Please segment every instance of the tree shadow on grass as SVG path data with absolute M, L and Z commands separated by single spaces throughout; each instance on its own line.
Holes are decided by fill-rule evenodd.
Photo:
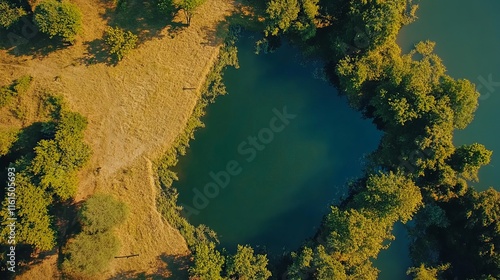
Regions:
M 109 66 L 113 66 L 117 65 L 118 61 L 117 59 L 109 55 L 109 47 L 105 43 L 104 39 L 99 38 L 92 41 L 85 42 L 86 50 L 84 57 L 80 58 L 80 62 L 88 66 L 93 64 L 104 63 Z
M 162 254 L 159 258 L 162 262 L 166 264 L 166 267 L 160 267 L 153 273 L 148 274 L 143 272 L 129 271 L 121 272 L 117 274 L 110 278 L 110 280 L 117 280 L 140 279 L 167 280 L 189 279 L 188 269 L 190 262 L 189 256 L 179 256 Z
M 33 58 L 42 58 L 57 50 L 63 49 L 71 45 L 71 44 L 63 42 L 63 40 L 58 37 L 50 38 L 46 35 L 40 32 L 33 23 L 29 16 L 26 16 L 10 30 L 0 30 L 0 49 L 6 50 L 10 55 L 19 56 L 30 56 Z
M 118 27 L 131 32 L 138 37 L 137 47 L 146 42 L 155 38 L 161 39 L 165 37 L 165 34 L 171 38 L 173 38 L 187 27 L 184 23 L 174 21 L 175 14 L 179 11 L 174 11 L 170 13 L 160 11 L 154 2 L 145 0 L 123 0 L 118 2 L 117 7 L 111 7 L 107 6 L 106 11 L 102 16 L 108 23 L 109 27 Z M 109 66 L 116 66 L 119 61 L 114 57 L 109 54 L 109 48 L 106 44 L 103 37 L 84 43 L 87 51 L 83 58 L 78 59 L 86 65 L 104 63 Z
M 117 26 L 125 30 L 131 31 L 133 33 L 138 36 L 139 41 L 138 44 L 141 44 L 148 40 L 155 38 L 163 38 L 162 30 L 167 29 L 169 35 L 173 37 L 187 27 L 184 23 L 174 21 L 175 14 L 179 11 L 174 11 L 170 13 L 160 11 L 155 1 L 139 0 L 123 0 L 118 3 L 117 7 L 113 9 L 109 8 L 103 16 L 108 22 L 109 26 Z

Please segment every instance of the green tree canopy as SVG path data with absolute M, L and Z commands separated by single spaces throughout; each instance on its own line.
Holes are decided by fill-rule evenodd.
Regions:
M 31 169 L 36 176 L 38 176 L 41 187 L 48 189 L 63 200 L 70 198 L 75 194 L 77 186 L 76 172 L 80 168 L 88 161 L 91 153 L 90 148 L 83 140 L 83 132 L 86 127 L 87 123 L 86 119 L 78 113 L 64 111 L 61 115 L 61 119 L 57 121 L 55 139 L 41 140 L 34 149 L 35 156 L 31 163 Z
M 264 279 L 271 277 L 271 272 L 267 268 L 268 260 L 266 255 L 257 254 L 257 255 L 254 254 L 254 250 L 249 246 L 244 246 L 238 245 L 236 254 L 228 259 L 227 270 L 227 274 L 231 277 L 241 280 Z
M 34 13 L 34 21 L 40 31 L 46 34 L 51 38 L 57 36 L 63 39 L 64 41 L 73 42 L 78 34 L 82 31 L 82 15 L 78 7 L 70 2 L 64 1 L 60 2 L 55 0 L 45 0 L 36 6 Z
M 83 234 L 78 235 L 67 244 L 66 256 L 62 266 L 65 271 L 75 276 L 83 277 L 88 279 L 90 276 L 94 276 L 105 271 L 106 268 L 114 257 L 118 253 L 120 245 L 119 240 L 110 232 L 105 232 L 91 235 Z
M 422 203 L 422 196 L 420 190 L 411 179 L 401 173 L 397 173 L 389 172 L 388 174 L 382 173 L 374 174 L 370 174 L 366 182 L 366 189 L 355 195 L 353 201 L 353 207 L 360 209 L 366 209 L 370 211 L 376 212 L 378 217 L 389 219 L 392 223 L 399 221 L 405 223 L 411 219 L 413 215 Z
M 89 234 L 101 233 L 109 230 L 117 225 L 123 223 L 126 219 L 128 210 L 125 204 L 110 195 L 100 194 L 96 194 L 85 201 L 80 211 L 80 215 L 83 231 Z
M 3 28 L 8 29 L 14 25 L 22 16 L 26 15 L 26 11 L 25 10 L 19 7 L 15 7 L 11 5 L 7 2 L 3 0 L 0 0 L 0 24 Z
M 202 280 L 222 280 L 221 274 L 224 263 L 224 258 L 215 248 L 215 244 L 212 242 L 198 242 L 194 247 L 193 258 L 194 256 L 194 265 L 189 268 L 189 272 L 192 277 L 196 277 Z
M 464 145 L 458 148 L 454 153 L 451 158 L 450 162 L 453 168 L 462 175 L 465 179 L 470 180 L 478 181 L 478 174 L 480 167 L 489 164 L 492 155 L 492 151 L 487 150 L 484 145 L 476 143 L 470 145 Z
M 16 209 L 15 213 L 17 218 L 16 225 L 16 242 L 19 244 L 28 244 L 39 250 L 45 251 L 50 250 L 54 247 L 56 234 L 51 226 L 51 216 L 49 215 L 48 206 L 52 203 L 52 199 L 42 189 L 37 187 L 31 183 L 28 176 L 23 172 L 17 172 L 15 181 Z M 1 238 L 3 243 L 8 244 L 6 239 L 9 234 L 10 228 L 5 226 L 11 222 L 7 219 L 13 217 L 9 213 L 7 206 L 9 197 L 7 195 L 3 202 L 2 210 L 0 213 L 3 223 Z
M 138 39 L 139 38 L 130 31 L 126 31 L 118 27 L 111 27 L 106 30 L 105 41 L 109 48 L 110 55 L 114 56 L 118 61 L 122 60 L 124 56 L 131 52 L 136 46 Z

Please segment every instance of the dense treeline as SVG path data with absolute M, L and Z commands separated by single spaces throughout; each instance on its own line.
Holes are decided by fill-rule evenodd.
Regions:
M 368 168 L 365 175 L 350 186 L 350 196 L 339 206 L 334 206 L 323 222 L 314 240 L 309 242 L 298 252 L 293 254 L 293 261 L 288 270 L 288 276 L 293 279 L 376 279 L 377 271 L 370 262 L 392 237 L 390 233 L 395 221 L 407 221 L 420 208 L 411 227 L 413 242 L 411 250 L 415 267 L 407 271 L 417 279 L 454 278 L 492 279 L 500 277 L 500 263 L 498 255 L 500 202 L 498 192 L 492 189 L 478 193 L 469 184 L 478 180 L 478 168 L 489 163 L 492 152 L 477 143 L 455 147 L 452 142 L 454 129 L 463 129 L 472 121 L 479 95 L 473 84 L 466 80 L 456 80 L 447 75 L 445 67 L 433 50 L 434 42 L 420 42 L 409 54 L 402 54 L 395 40 L 400 28 L 414 20 L 417 6 L 406 0 L 353 1 L 271 0 L 267 2 L 265 40 L 282 34 L 302 46 L 306 52 L 321 56 L 327 61 L 326 74 L 347 98 L 351 105 L 373 121 L 384 134 L 378 149 L 370 155 Z

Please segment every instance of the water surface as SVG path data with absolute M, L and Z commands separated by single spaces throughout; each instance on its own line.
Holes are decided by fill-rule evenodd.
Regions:
M 238 243 L 265 246 L 271 253 L 279 253 L 285 250 L 296 250 L 306 238 L 312 237 L 328 209 L 329 204 L 338 200 L 344 194 L 346 181 L 362 174 L 362 157 L 376 148 L 381 135 L 369 120 L 361 119 L 360 114 L 349 107 L 345 99 L 338 96 L 336 90 L 325 82 L 313 77 L 315 67 L 321 67 L 322 63 L 301 65 L 300 51 L 285 45 L 273 54 L 255 55 L 252 40 L 244 35 L 238 44 L 240 69 L 229 69 L 224 73 L 228 94 L 217 99 L 216 103 L 209 106 L 203 121 L 207 126 L 197 132 L 187 155 L 181 159 L 177 168 L 180 179 L 175 185 L 180 191 L 179 202 L 199 212 L 188 217 L 192 224 L 206 224 L 218 233 L 222 245 L 233 251 Z M 220 185 L 226 185 L 224 173 L 229 168 L 231 172 L 230 181 L 224 188 L 212 185 L 219 180 Z M 198 191 L 203 192 L 206 185 L 208 195 L 214 198 L 201 199 Z M 296 116 L 285 121 L 279 119 L 286 107 L 286 114 Z M 258 145 L 252 145 L 250 136 L 258 138 Z

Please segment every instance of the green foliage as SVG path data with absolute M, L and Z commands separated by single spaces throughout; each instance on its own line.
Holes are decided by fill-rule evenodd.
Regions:
M 111 195 L 97 194 L 86 200 L 80 211 L 80 216 L 83 232 L 90 234 L 102 233 L 109 230 L 119 224 L 123 223 L 126 219 L 128 211 L 126 204 L 117 200 Z
M 64 200 L 68 199 L 76 193 L 77 184 L 76 171 L 85 164 L 90 157 L 91 152 L 89 146 L 83 142 L 83 132 L 87 124 L 86 119 L 78 113 L 70 112 L 63 112 L 61 118 L 58 122 L 54 139 L 46 140 L 41 140 L 35 148 L 35 156 L 32 162 L 32 172 L 39 177 L 40 186 L 56 195 L 60 198 Z
M 376 212 L 377 217 L 382 217 L 389 220 L 393 223 L 399 221 L 405 223 L 411 219 L 413 215 L 422 203 L 422 196 L 419 188 L 415 185 L 413 181 L 401 173 L 396 173 L 390 172 L 387 174 L 382 173 L 376 174 L 370 174 L 366 183 L 366 189 L 354 196 L 353 201 L 354 207 L 358 209 L 366 209 L 370 211 Z
M 4 86 L 0 87 L 0 108 L 5 106 L 9 104 L 14 97 L 22 95 L 28 90 L 31 84 L 32 78 L 32 77 L 28 75 L 26 75 L 22 76 L 13 82 L 10 86 Z
M 13 86 L 12 86 L 14 91 L 18 94 L 16 95 L 21 95 L 27 92 L 30 87 L 31 83 L 33 79 L 30 75 L 23 75 L 25 76 L 21 76 L 19 79 L 15 80 Z
M 26 15 L 26 11 L 19 7 L 15 7 L 11 6 L 7 1 L 1 0 L 0 3 L 0 24 L 3 28 L 8 29 L 14 25 L 20 18 Z
M 105 271 L 110 262 L 119 251 L 120 244 L 117 238 L 110 232 L 105 232 L 91 235 L 83 234 L 77 235 L 75 239 L 70 242 L 66 250 L 67 255 L 62 265 L 64 271 L 73 275 L 87 278 L 90 276 L 94 276 Z
M 34 21 L 40 31 L 46 34 L 51 38 L 55 36 L 62 38 L 63 40 L 71 43 L 75 41 L 76 37 L 82 30 L 82 14 L 77 6 L 69 2 L 65 1 L 59 2 L 55 0 L 45 0 L 36 6 L 34 13 Z
M 178 2 L 178 6 L 183 10 L 186 18 L 187 25 L 189 26 L 191 23 L 192 18 L 196 9 L 203 4 L 207 0 L 179 0 Z
M 443 95 L 449 97 L 450 107 L 454 113 L 454 127 L 458 129 L 463 129 L 473 120 L 474 114 L 477 108 L 478 104 L 479 93 L 475 89 L 475 87 L 470 81 L 461 79 L 462 80 L 455 80 L 449 77 L 445 77 L 442 82 L 442 89 Z
M 111 27 L 106 30 L 105 41 L 109 49 L 109 54 L 115 57 L 119 61 L 123 59 L 128 53 L 135 48 L 138 40 L 138 37 L 131 32 L 130 31 L 126 31 L 118 27 Z
M 194 265 L 188 269 L 191 276 L 203 280 L 220 280 L 224 279 L 221 277 L 222 267 L 224 263 L 224 258 L 215 248 L 215 244 L 211 242 L 200 242 L 194 246 L 194 250 L 193 254 L 194 260 Z
M 8 153 L 14 142 L 16 142 L 18 138 L 19 130 L 17 129 L 1 129 L 0 132 L 0 157 L 5 155 Z
M 451 164 L 453 168 L 461 174 L 461 176 L 468 180 L 478 181 L 478 174 L 480 167 L 489 164 L 492 155 L 492 151 L 487 150 L 484 145 L 476 143 L 470 145 L 464 145 L 458 148 L 452 156 L 451 159 Z
M 407 272 L 408 275 L 412 275 L 413 279 L 416 280 L 435 280 L 439 279 L 438 276 L 441 272 L 446 271 L 450 266 L 449 264 L 445 265 L 441 265 L 437 267 L 431 267 L 429 268 L 422 264 L 418 267 L 414 267 L 410 268 Z
M 16 172 L 15 183 L 16 188 L 15 192 L 17 221 L 15 225 L 16 237 L 16 242 L 32 245 L 33 247 L 43 251 L 50 250 L 54 247 L 56 234 L 51 225 L 51 217 L 49 214 L 48 207 L 52 202 L 51 198 L 41 189 L 32 184 L 29 179 L 29 175 L 22 172 Z M 7 237 L 11 229 L 5 226 L 12 222 L 7 219 L 11 217 L 7 207 L 8 203 L 8 196 L 6 196 L 2 204 L 2 210 L 0 213 L 3 225 L 1 235 L 2 243 L 7 244 Z
M 297 20 L 300 10 L 300 6 L 298 0 L 272 0 L 268 2 L 266 11 L 267 15 L 268 15 L 266 19 L 270 21 L 265 31 L 267 36 L 274 36 L 278 35 L 280 31 L 285 32 L 292 26 L 293 22 Z
M 29 152 L 17 159 L 12 166 L 16 171 L 15 189 L 17 211 L 16 232 L 16 242 L 28 245 L 39 251 L 51 250 L 54 246 L 57 233 L 54 227 L 51 214 L 53 202 L 59 203 L 63 200 L 70 198 L 75 193 L 77 184 L 77 172 L 87 160 L 90 154 L 90 149 L 83 141 L 83 131 L 86 126 L 86 119 L 77 113 L 66 111 L 61 98 L 48 98 L 47 100 L 53 110 L 52 114 L 53 120 L 41 125 L 33 126 L 36 131 L 23 131 L 19 133 L 13 130 L 2 131 L 3 150 L 7 151 L 14 140 L 19 137 L 20 147 L 16 147 L 16 152 L 20 150 Z M 16 93 L 23 94 L 28 88 L 32 77 L 24 76 L 16 81 L 11 87 Z M 0 211 L 0 217 L 3 224 L 8 223 L 9 214 L 6 207 Z M 41 139 L 38 143 L 31 138 Z M 32 144 L 25 144 L 31 140 Z M 8 201 L 6 196 L 4 204 Z
M 227 265 L 227 272 L 228 276 L 237 279 L 241 280 L 264 279 L 268 279 L 272 274 L 267 268 L 268 260 L 266 255 L 255 255 L 253 250 L 249 245 L 244 246 L 238 245 L 236 254 L 229 258 Z
M 15 92 L 8 87 L 7 86 L 4 86 L 0 87 L 0 108 L 5 106 L 9 104 L 12 99 L 16 94 Z

